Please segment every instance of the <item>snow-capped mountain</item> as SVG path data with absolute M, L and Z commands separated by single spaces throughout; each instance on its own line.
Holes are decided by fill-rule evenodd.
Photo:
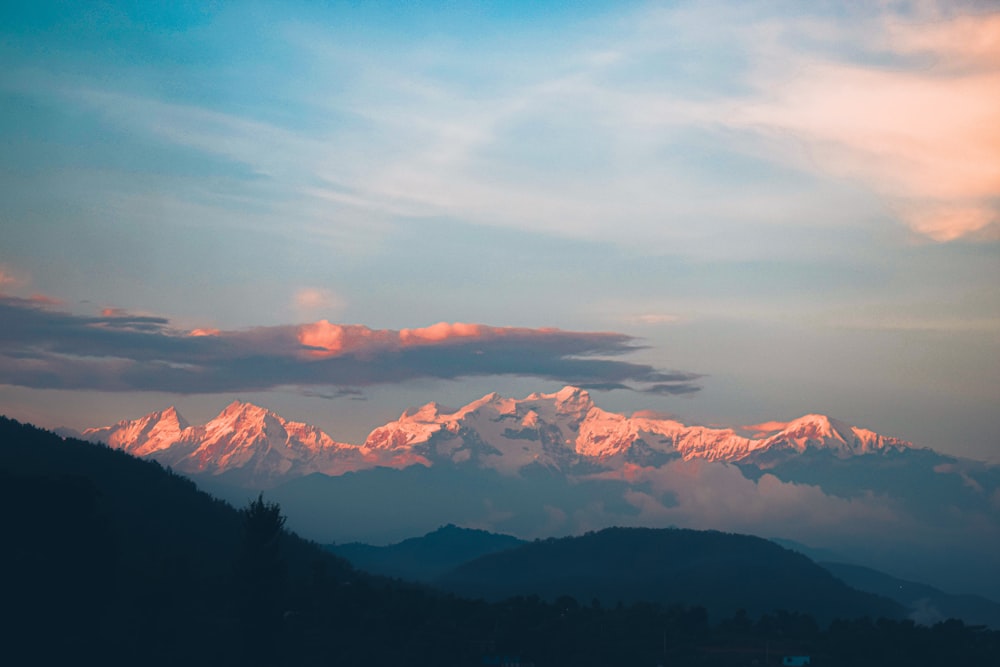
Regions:
M 827 451 L 839 457 L 910 448 L 910 443 L 839 422 L 822 415 L 808 415 L 788 423 L 768 423 L 740 429 L 688 426 L 678 421 L 642 415 L 628 417 L 598 408 L 585 390 L 569 386 L 553 394 L 533 394 L 518 400 L 491 393 L 455 411 L 432 403 L 405 412 L 396 420 L 374 429 L 361 446 L 338 442 L 314 426 L 288 421 L 264 408 L 235 401 L 204 426 L 190 426 L 173 407 L 136 419 L 85 431 L 84 437 L 142 456 L 148 456 L 186 473 L 225 474 L 244 484 L 263 486 L 315 472 L 333 475 L 378 466 L 404 468 L 413 465 L 473 465 L 511 475 L 532 465 L 569 473 L 578 470 L 613 469 L 625 463 L 656 466 L 675 458 L 748 463 L 766 467 L 811 450 Z
M 114 448 L 122 449 L 134 455 L 142 457 L 167 449 L 182 439 L 184 432 L 191 427 L 180 415 L 175 407 L 171 406 L 165 410 L 154 412 L 135 420 L 123 420 L 111 426 L 87 429 L 83 434 L 84 438 L 104 443 Z
M 282 479 L 318 472 L 333 475 L 371 466 L 360 447 L 335 441 L 318 428 L 307 424 L 288 421 L 273 412 L 251 404 L 235 401 L 207 424 L 191 427 L 173 407 L 133 420 L 123 420 L 112 426 L 84 430 L 83 437 L 140 456 L 149 457 L 185 473 L 218 475 L 225 474 L 235 483 L 251 486 L 269 486 Z
M 428 464 L 447 460 L 456 463 L 471 461 L 505 472 L 514 472 L 532 463 L 567 471 L 580 464 L 609 466 L 625 461 L 648 464 L 676 458 L 731 462 L 746 462 L 764 466 L 810 450 L 826 450 L 840 457 L 913 447 L 908 442 L 851 426 L 822 415 L 808 415 L 788 423 L 772 423 L 742 429 L 747 435 L 730 428 L 689 426 L 675 420 L 642 416 L 627 417 L 598 408 L 585 390 L 569 386 L 553 394 L 532 394 L 520 401 L 491 394 L 450 413 L 433 402 L 405 413 L 397 420 L 373 430 L 364 446 L 374 450 L 410 451 L 413 459 Z

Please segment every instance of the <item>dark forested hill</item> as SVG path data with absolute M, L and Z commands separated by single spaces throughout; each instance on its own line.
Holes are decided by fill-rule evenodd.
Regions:
M 110 662 L 229 664 L 239 655 L 240 583 L 237 569 L 244 550 L 243 518 L 238 510 L 199 491 L 192 482 L 152 462 L 140 460 L 122 452 L 68 438 L 0 417 L 0 500 L 7 511 L 0 568 L 7 580 L 3 602 L 9 617 L 10 642 L 4 642 L 0 652 L 34 656 L 29 664 L 47 664 L 82 655 L 101 654 Z M 344 580 L 352 574 L 349 564 L 285 532 L 280 537 L 280 576 L 290 596 L 294 586 L 303 586 L 318 572 Z
M 754 614 L 780 609 L 808 613 L 827 621 L 836 617 L 877 616 L 901 616 L 902 609 L 893 601 L 853 590 L 807 558 L 761 538 L 710 531 L 665 529 L 611 528 L 577 537 L 536 541 L 511 550 L 482 557 L 461 566 L 438 579 L 436 584 L 459 594 L 499 599 L 518 594 L 536 593 L 550 600 L 565 594 L 587 602 L 595 598 L 605 605 L 638 601 L 705 606 L 714 617 L 730 615 L 741 609 Z

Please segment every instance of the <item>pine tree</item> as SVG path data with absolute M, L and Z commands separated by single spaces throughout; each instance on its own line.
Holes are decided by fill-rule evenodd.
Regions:
M 285 519 L 278 504 L 265 502 L 262 493 L 243 510 L 243 540 L 237 570 L 237 581 L 240 625 L 242 630 L 244 655 L 243 664 L 273 666 L 279 664 L 279 648 L 283 633 L 283 605 L 286 591 L 285 566 L 281 554 L 281 544 Z

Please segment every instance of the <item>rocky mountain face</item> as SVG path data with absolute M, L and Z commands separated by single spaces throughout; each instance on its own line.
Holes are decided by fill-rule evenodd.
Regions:
M 374 429 L 362 445 L 337 442 L 316 427 L 286 420 L 269 410 L 247 403 L 233 402 L 207 424 L 191 427 L 173 407 L 138 418 L 84 431 L 83 436 L 193 474 L 226 475 L 236 483 L 264 486 L 317 472 L 333 476 L 377 466 L 403 468 L 413 465 L 472 465 L 514 475 L 530 465 L 567 473 L 614 469 L 626 463 L 655 466 L 676 458 L 771 466 L 809 450 L 828 451 L 839 457 L 910 448 L 910 443 L 839 422 L 822 415 L 808 415 L 788 423 L 769 423 L 740 430 L 687 425 L 675 420 L 641 416 L 628 417 L 598 408 L 585 390 L 569 386 L 553 394 L 533 394 L 518 400 L 491 393 L 455 411 L 432 403 L 405 412 L 396 420 Z

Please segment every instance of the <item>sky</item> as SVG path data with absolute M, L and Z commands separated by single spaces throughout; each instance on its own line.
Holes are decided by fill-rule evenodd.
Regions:
M 148 3 L 4 2 L 0 25 L 0 412 L 47 427 L 94 427 L 176 405 L 191 423 L 205 422 L 235 398 L 252 401 L 352 443 L 408 407 L 434 400 L 456 408 L 493 390 L 515 398 L 572 384 L 588 387 L 599 407 L 616 411 L 657 410 L 693 423 L 743 425 L 819 412 L 953 455 L 1000 461 L 1000 8 L 977 2 L 704 2 Z

